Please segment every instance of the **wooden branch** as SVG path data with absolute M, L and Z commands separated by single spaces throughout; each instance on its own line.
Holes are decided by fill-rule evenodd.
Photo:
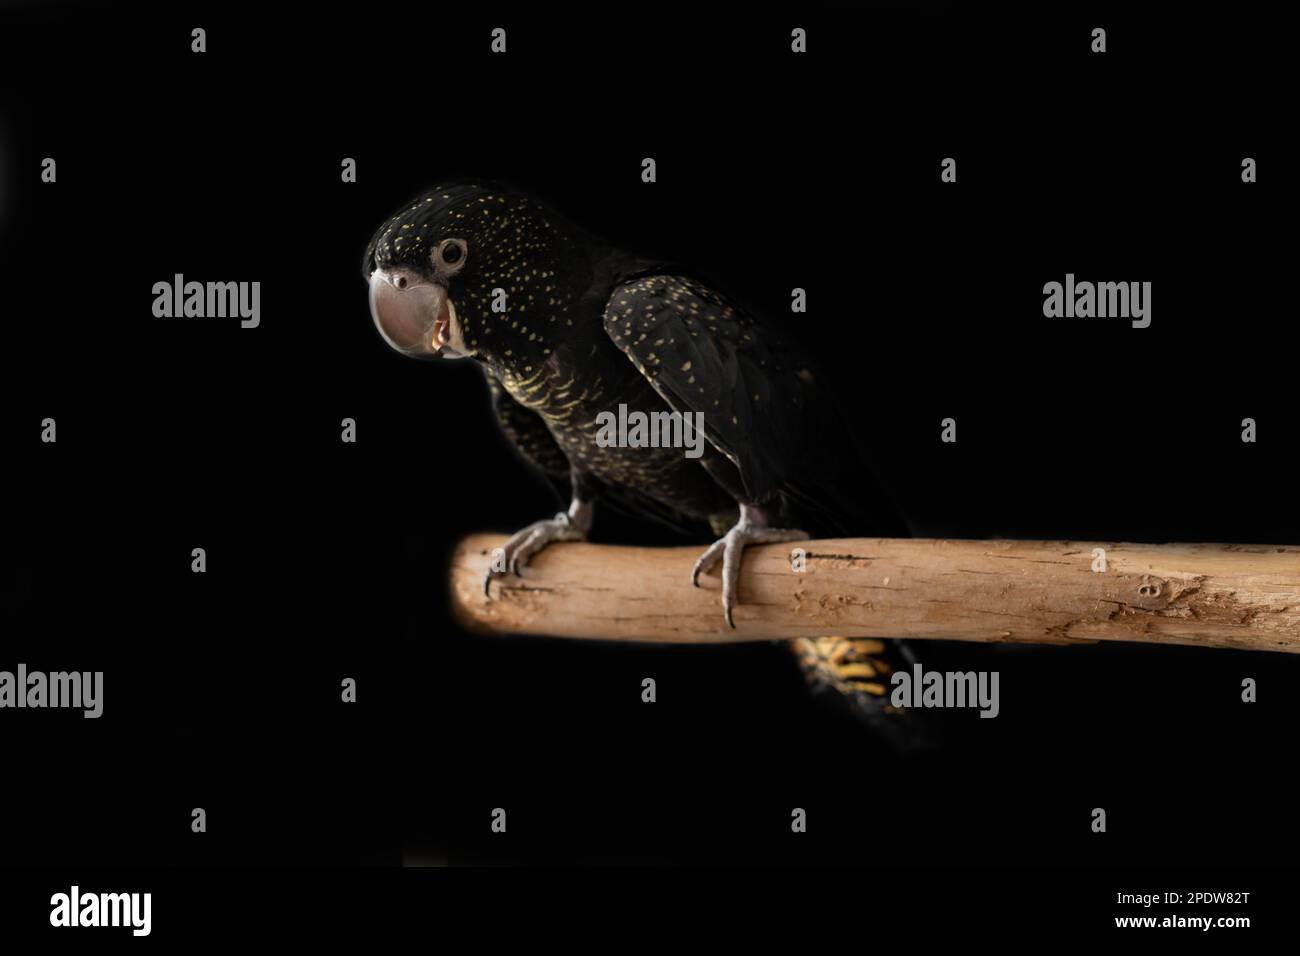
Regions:
M 451 596 L 456 614 L 468 628 L 481 631 L 597 639 L 684 643 L 749 641 L 832 635 L 1065 644 L 1113 640 L 1300 652 L 1300 547 L 1216 544 L 1148 544 L 908 539 L 839 539 L 746 548 L 741 572 L 735 631 L 724 626 L 717 573 L 702 577 L 700 589 L 690 587 L 690 570 L 702 547 L 656 549 L 575 543 L 553 545 L 534 557 L 522 576 L 493 581 L 490 600 L 483 595 L 483 579 L 492 549 L 505 544 L 502 536 L 475 535 L 459 543 L 451 564 Z M 806 551 L 806 571 L 792 571 L 792 549 Z M 1106 571 L 1093 572 L 1093 548 L 1105 548 Z

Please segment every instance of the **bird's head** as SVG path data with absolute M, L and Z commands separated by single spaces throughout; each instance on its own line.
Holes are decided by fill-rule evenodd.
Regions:
M 480 184 L 461 184 L 435 189 L 409 204 L 379 228 L 367 247 L 363 272 L 369 284 L 371 316 L 385 342 L 400 353 L 417 358 L 474 357 L 511 375 L 550 355 L 549 338 L 558 338 L 557 325 L 573 324 L 575 303 L 590 284 L 591 268 L 585 236 L 539 201 L 507 189 Z

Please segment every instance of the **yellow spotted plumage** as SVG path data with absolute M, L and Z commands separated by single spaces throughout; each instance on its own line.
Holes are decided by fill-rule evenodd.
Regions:
M 846 443 L 842 414 L 809 357 L 770 322 L 764 322 L 708 282 L 669 262 L 639 256 L 610 246 L 535 198 L 496 185 L 471 182 L 445 185 L 409 204 L 379 228 L 366 251 L 365 273 L 399 267 L 436 281 L 429 257 L 448 238 L 465 244 L 464 262 L 447 289 L 466 352 L 487 372 L 498 423 L 523 455 L 551 476 L 571 482 L 575 502 L 601 497 L 616 500 L 628 510 L 690 530 L 721 535 L 736 523 L 742 505 L 767 513 L 779 526 L 825 533 L 895 534 L 901 529 L 895 515 L 860 511 L 867 471 Z M 798 641 L 795 647 L 811 679 L 859 702 L 871 721 L 893 713 L 882 701 L 890 666 L 871 644 L 828 638 Z M 701 415 L 706 440 L 698 458 L 687 457 L 682 448 L 609 446 L 599 441 L 598 415 L 623 407 L 628 413 Z

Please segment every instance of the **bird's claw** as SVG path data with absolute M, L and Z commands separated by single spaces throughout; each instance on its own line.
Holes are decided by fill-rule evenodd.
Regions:
M 722 560 L 722 592 L 721 599 L 725 620 L 729 628 L 734 629 L 733 608 L 736 602 L 736 596 L 741 559 L 744 547 L 751 544 L 764 544 L 808 539 L 809 535 L 805 532 L 792 529 L 775 529 L 749 522 L 743 518 L 726 535 L 713 543 L 697 560 L 693 568 L 691 578 L 693 586 L 699 587 L 699 576 L 712 570 Z
M 534 555 L 551 543 L 562 541 L 585 541 L 586 533 L 576 526 L 568 513 L 560 512 L 555 518 L 538 521 L 511 536 L 503 547 L 500 563 L 505 566 L 500 568 L 495 554 L 484 577 L 484 596 L 490 598 L 490 585 L 493 580 L 503 578 L 509 575 L 519 576 L 521 571 Z

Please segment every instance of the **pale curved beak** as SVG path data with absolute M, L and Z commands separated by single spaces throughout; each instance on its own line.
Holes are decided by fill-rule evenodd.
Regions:
M 372 318 L 382 337 L 392 348 L 406 355 L 420 358 L 461 357 L 450 345 L 454 310 L 445 288 L 404 270 L 376 270 L 369 279 L 369 301 Z

